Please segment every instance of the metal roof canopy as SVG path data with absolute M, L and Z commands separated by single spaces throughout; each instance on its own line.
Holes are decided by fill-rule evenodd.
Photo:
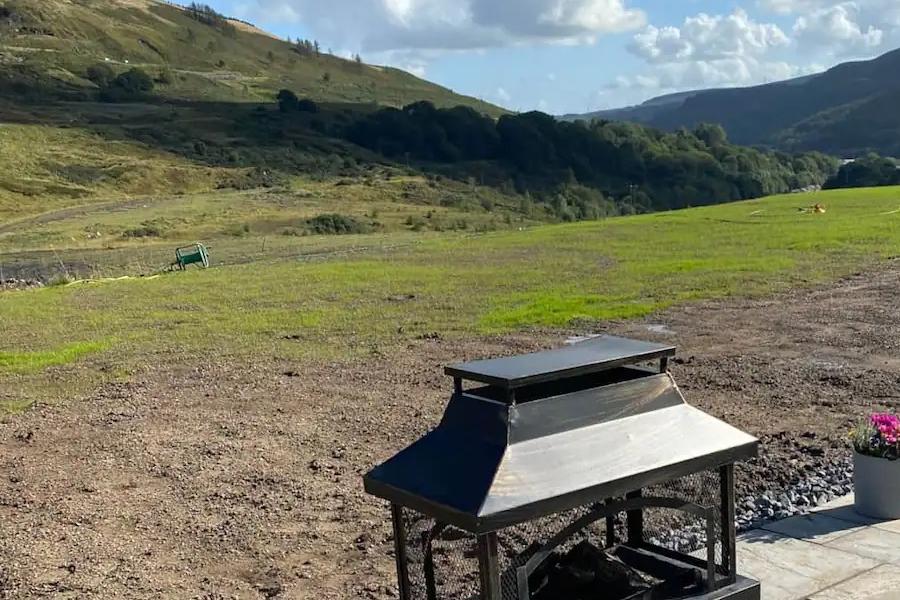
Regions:
M 448 366 L 444 369 L 446 374 L 464 380 L 481 382 L 509 389 L 514 389 L 538 383 L 599 372 L 630 364 L 674 356 L 676 350 L 674 346 L 658 344 L 605 335 L 563 348 L 511 357 L 476 361 Z
M 644 487 L 751 458 L 757 454 L 757 439 L 687 404 L 670 374 L 619 365 L 670 356 L 675 348 L 613 338 L 603 338 L 568 348 L 507 359 L 479 362 L 447 368 L 454 377 L 491 378 L 499 384 L 454 394 L 438 427 L 364 477 L 366 492 L 429 515 L 443 522 L 479 535 L 606 498 L 621 496 Z M 518 403 L 501 402 L 507 385 L 519 385 Z M 635 348 L 634 356 L 612 349 Z M 550 373 L 538 370 L 542 362 Z

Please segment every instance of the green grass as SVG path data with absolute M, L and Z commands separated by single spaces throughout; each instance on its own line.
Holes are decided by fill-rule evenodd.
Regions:
M 419 243 L 396 248 L 382 246 L 309 263 L 289 254 L 263 261 L 159 277 L 60 287 L 0 295 L 2 321 L 16 324 L 0 342 L 0 350 L 18 355 L 92 341 L 117 340 L 102 356 L 101 365 L 132 369 L 148 361 L 177 360 L 202 353 L 224 361 L 244 358 L 297 359 L 360 355 L 436 331 L 447 338 L 494 333 L 533 327 L 567 327 L 577 323 L 636 317 L 683 302 L 723 297 L 768 294 L 794 286 L 827 282 L 900 253 L 900 191 L 897 187 L 787 196 L 675 212 L 477 235 L 453 233 L 425 236 Z M 828 214 L 816 215 L 798 210 L 817 201 L 827 205 Z M 77 378 L 102 377 L 103 368 L 80 368 Z M 23 396 L 40 393 L 39 378 L 21 390 Z M 1 388 L 9 375 L 0 375 Z
M 78 342 L 50 350 L 25 352 L 0 351 L 0 373 L 23 374 L 36 372 L 49 367 L 66 365 L 76 361 L 85 356 L 104 350 L 109 344 L 108 342 Z

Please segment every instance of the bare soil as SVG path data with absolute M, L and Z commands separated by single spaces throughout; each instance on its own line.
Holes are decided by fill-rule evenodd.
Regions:
M 0 598 L 290 598 L 305 599 L 388 598 L 396 596 L 387 508 L 362 492 L 361 475 L 436 424 L 451 387 L 440 369 L 449 362 L 558 346 L 568 332 L 535 332 L 487 339 L 412 341 L 407 347 L 354 362 L 295 365 L 214 360 L 191 367 L 150 366 L 130 383 L 106 386 L 91 397 L 59 405 L 41 405 L 24 415 L 4 417 L 0 428 Z M 725 301 L 684 306 L 642 321 L 606 324 L 604 331 L 675 342 L 681 349 L 672 369 L 690 402 L 761 437 L 762 457 L 738 470 L 739 494 L 787 485 L 818 465 L 846 454 L 845 434 L 852 422 L 874 407 L 897 409 L 900 404 L 900 323 L 896 315 L 900 262 L 824 287 L 762 300 Z

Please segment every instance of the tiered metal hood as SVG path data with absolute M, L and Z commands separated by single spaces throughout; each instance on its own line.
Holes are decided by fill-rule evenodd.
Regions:
M 598 498 L 617 497 L 650 485 L 756 456 L 757 439 L 687 404 L 664 364 L 676 352 L 674 347 L 605 336 L 562 349 L 451 366 L 445 372 L 455 378 L 456 389 L 438 427 L 364 477 L 366 491 L 395 503 L 434 515 L 443 522 L 474 533 L 493 531 L 538 517 L 577 507 Z M 642 362 L 660 359 L 662 372 L 634 366 Z M 485 385 L 464 391 L 462 381 L 474 381 Z

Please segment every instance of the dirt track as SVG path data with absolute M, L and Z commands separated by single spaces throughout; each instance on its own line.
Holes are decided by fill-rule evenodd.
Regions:
M 83 402 L 39 407 L 28 414 L 0 421 L 0 598 L 295 598 L 302 599 L 387 598 L 395 596 L 389 531 L 384 508 L 361 493 L 360 475 L 419 435 L 438 420 L 449 388 L 440 366 L 463 359 L 520 352 L 559 344 L 564 335 L 543 333 L 459 342 L 421 339 L 395 355 L 349 364 L 292 365 L 213 363 L 183 371 L 152 367 L 129 384 L 109 386 Z M 857 276 L 827 288 L 794 293 L 769 300 L 709 303 L 673 310 L 642 322 L 611 324 L 608 331 L 678 343 L 681 357 L 671 367 L 691 402 L 760 436 L 765 444 L 760 460 L 739 470 L 740 493 L 782 485 L 845 450 L 843 437 L 849 424 L 872 406 L 900 407 L 900 323 L 896 318 L 899 262 L 879 272 Z M 663 323 L 670 332 L 647 326 Z

